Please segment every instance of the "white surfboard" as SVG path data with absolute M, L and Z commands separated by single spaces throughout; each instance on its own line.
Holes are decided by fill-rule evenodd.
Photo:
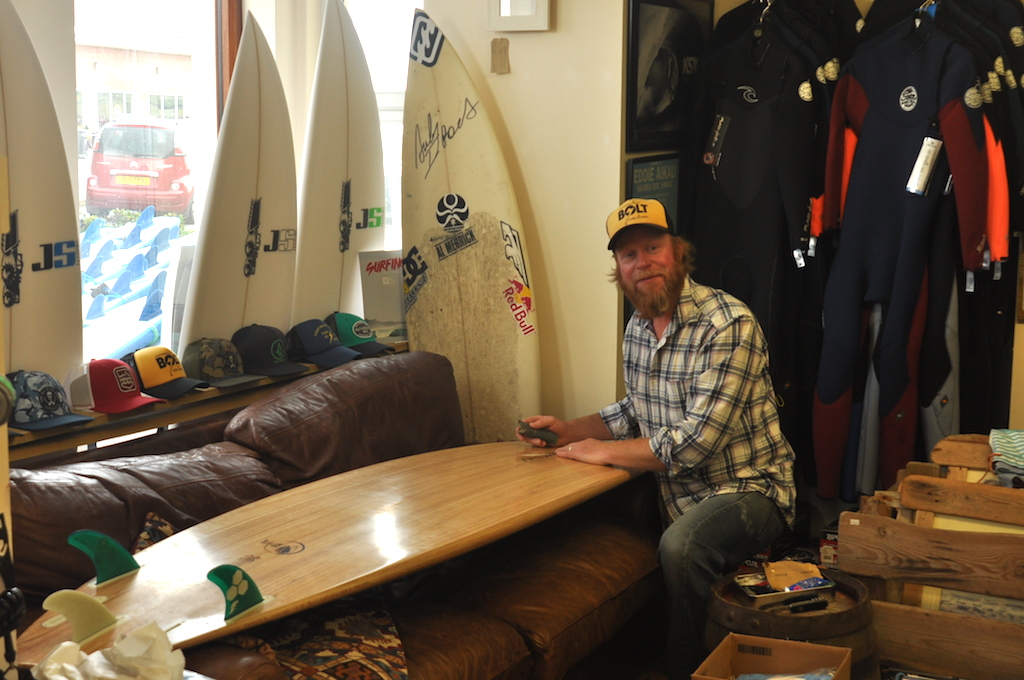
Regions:
M 322 319 L 339 310 L 363 317 L 363 306 L 358 252 L 384 250 L 384 216 L 385 194 L 380 125 L 376 99 L 363 51 L 350 17 L 340 0 L 327 0 L 311 97 L 304 149 L 298 208 L 298 243 L 294 293 L 290 326 L 312 318 Z
M 269 44 L 251 13 L 247 14 L 220 128 L 207 199 L 193 261 L 179 341 L 179 353 L 191 342 L 203 337 L 231 338 L 236 330 L 251 324 L 269 325 L 286 332 L 289 328 L 296 249 L 296 176 L 291 127 L 283 86 Z
M 540 359 L 531 276 L 520 216 L 506 163 L 486 110 L 460 58 L 428 15 L 417 9 L 413 24 L 404 118 L 403 161 L 403 233 L 405 300 L 410 349 L 432 351 L 446 356 L 453 363 L 468 441 L 480 443 L 513 439 L 517 419 L 540 411 Z
M 78 224 L 71 179 L 56 112 L 43 71 L 27 32 L 10 0 L 0 0 L 0 163 L 6 172 L 1 180 L 10 199 L 0 214 L 3 233 L 2 250 L 3 319 L 6 336 L 5 371 L 28 370 L 43 371 L 61 381 L 69 370 L 82 362 L 81 274 L 78 245 Z

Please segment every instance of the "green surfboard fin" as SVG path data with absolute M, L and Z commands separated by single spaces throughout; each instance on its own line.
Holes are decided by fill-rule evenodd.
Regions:
M 72 630 L 72 641 L 79 643 L 101 632 L 118 621 L 105 605 L 95 598 L 87 594 L 72 590 L 59 590 L 49 595 L 43 602 L 43 608 L 48 611 L 52 611 L 65 617 L 71 626 Z
M 210 570 L 207 575 L 208 579 L 215 583 L 220 588 L 224 595 L 226 608 L 225 613 L 225 621 L 238 615 L 263 601 L 263 598 L 255 582 L 245 571 L 234 565 L 224 564 Z
M 68 543 L 81 550 L 89 556 L 93 563 L 97 574 L 96 579 L 97 585 L 109 580 L 139 569 L 139 565 L 128 551 L 121 545 L 108 536 L 100 532 L 91 530 L 81 530 L 72 533 L 68 539 Z

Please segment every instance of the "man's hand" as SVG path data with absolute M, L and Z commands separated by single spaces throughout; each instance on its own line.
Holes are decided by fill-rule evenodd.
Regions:
M 524 418 L 522 421 L 530 427 L 537 430 L 547 430 L 554 434 L 557 438 L 555 442 L 551 444 L 540 438 L 536 437 L 532 437 L 525 434 L 517 426 L 516 435 L 519 440 L 529 443 L 534 447 L 543 448 L 550 446 L 556 446 L 567 442 L 567 423 L 552 416 L 541 415 Z

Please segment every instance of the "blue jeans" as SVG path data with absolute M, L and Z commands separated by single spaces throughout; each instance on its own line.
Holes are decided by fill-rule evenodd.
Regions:
M 663 533 L 660 541 L 659 556 L 670 599 L 669 657 L 672 680 L 687 680 L 707 655 L 702 647 L 710 588 L 716 581 L 780 537 L 787 528 L 782 515 L 776 504 L 761 493 L 748 492 L 712 496 L 700 502 L 671 524 Z

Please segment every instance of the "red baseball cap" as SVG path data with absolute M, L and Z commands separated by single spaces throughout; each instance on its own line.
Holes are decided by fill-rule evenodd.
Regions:
M 120 413 L 129 411 L 147 404 L 164 402 L 167 400 L 141 395 L 138 378 L 126 362 L 116 359 L 95 359 L 71 369 L 66 379 L 65 386 L 73 408 L 104 413 Z

